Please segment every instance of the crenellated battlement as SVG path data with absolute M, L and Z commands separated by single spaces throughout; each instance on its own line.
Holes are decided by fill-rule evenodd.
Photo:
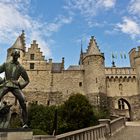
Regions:
M 125 67 L 121 68 L 115 67 L 106 67 L 105 70 L 105 75 L 117 75 L 115 76 L 120 75 L 136 75 L 136 69 L 135 68 Z
M 129 81 L 134 82 L 135 81 L 136 83 L 136 76 L 134 75 L 128 76 L 130 75 L 125 75 L 123 76 L 120 75 L 116 76 L 106 76 L 106 80 L 110 81 L 111 83 L 111 81 L 114 82 L 118 81 L 119 82 L 131 82 Z
M 136 69 L 132 68 L 126 68 L 128 67 L 124 68 L 105 68 L 105 71 L 106 79 L 110 81 L 119 81 L 122 82 L 120 81 L 124 82 L 126 81 L 127 82 L 132 81 L 136 81 Z

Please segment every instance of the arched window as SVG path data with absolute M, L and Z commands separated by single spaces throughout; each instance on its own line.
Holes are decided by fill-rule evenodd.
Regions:
M 122 100 L 118 100 L 118 108 L 121 110 L 125 109 L 125 102 Z

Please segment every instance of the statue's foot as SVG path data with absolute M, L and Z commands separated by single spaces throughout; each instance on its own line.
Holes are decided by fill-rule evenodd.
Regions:
M 22 128 L 29 128 L 27 124 L 24 124 Z

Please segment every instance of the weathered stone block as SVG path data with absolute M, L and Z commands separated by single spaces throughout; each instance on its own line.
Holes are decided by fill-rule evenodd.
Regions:
M 32 140 L 32 138 L 33 134 L 31 129 L 27 129 L 20 128 L 16 129 L 0 129 L 0 140 Z

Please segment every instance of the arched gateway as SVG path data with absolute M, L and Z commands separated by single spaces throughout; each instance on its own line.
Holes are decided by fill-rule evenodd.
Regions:
M 132 117 L 131 106 L 127 100 L 123 98 L 120 98 L 118 101 L 118 115 L 123 116 L 125 116 L 127 120 L 132 120 Z

